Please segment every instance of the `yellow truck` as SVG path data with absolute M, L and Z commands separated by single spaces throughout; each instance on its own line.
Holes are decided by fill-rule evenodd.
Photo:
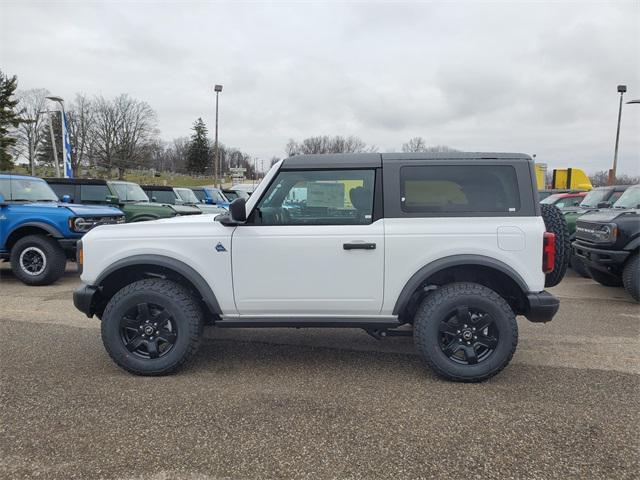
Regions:
M 554 169 L 552 173 L 552 181 L 550 185 L 546 185 L 546 180 L 547 164 L 535 164 L 535 168 L 538 190 L 575 190 L 588 191 L 593 188 L 588 176 L 582 169 L 576 168 Z

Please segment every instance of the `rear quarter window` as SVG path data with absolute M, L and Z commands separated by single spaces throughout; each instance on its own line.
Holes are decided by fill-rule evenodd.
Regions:
M 404 212 L 412 213 L 439 214 L 455 213 L 460 214 L 502 213 L 506 215 L 520 211 L 520 197 L 516 172 L 512 165 L 429 165 L 425 166 L 405 166 L 400 169 L 400 179 L 401 207 Z

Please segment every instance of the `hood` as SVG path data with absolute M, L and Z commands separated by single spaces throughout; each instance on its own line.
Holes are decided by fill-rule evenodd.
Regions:
M 587 213 L 583 215 L 579 218 L 579 221 L 583 221 L 597 223 L 610 223 L 619 217 L 623 215 L 630 215 L 628 214 L 637 215 L 640 211 L 636 209 L 603 209 Z
M 122 211 L 114 207 L 98 205 L 88 205 L 72 204 L 62 203 L 58 205 L 65 207 L 69 210 L 76 215 L 81 216 L 103 216 L 101 215 L 107 216 L 124 215 Z
M 175 211 L 181 215 L 189 215 L 200 214 L 201 210 L 196 207 L 192 206 L 183 205 L 179 205 L 175 204 L 177 205 L 171 205 L 169 206 L 175 210 Z

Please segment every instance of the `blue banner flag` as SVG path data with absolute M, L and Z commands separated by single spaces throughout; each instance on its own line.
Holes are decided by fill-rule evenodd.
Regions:
M 73 178 L 72 166 L 71 165 L 71 148 L 69 132 L 68 132 L 66 115 L 63 113 L 62 131 L 63 141 L 63 150 L 64 172 L 64 178 Z

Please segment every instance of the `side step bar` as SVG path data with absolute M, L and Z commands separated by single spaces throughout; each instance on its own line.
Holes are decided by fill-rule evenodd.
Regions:
M 282 327 L 305 328 L 362 328 L 368 330 L 381 330 L 398 327 L 400 324 L 395 316 L 383 317 L 311 317 L 244 317 L 224 317 L 220 320 L 215 321 L 215 326 L 222 328 L 267 328 Z

